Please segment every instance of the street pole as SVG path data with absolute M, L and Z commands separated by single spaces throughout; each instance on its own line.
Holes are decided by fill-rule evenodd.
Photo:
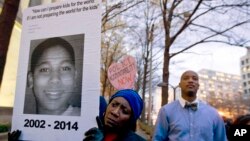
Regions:
M 176 88 L 173 88 L 173 99 L 175 102 L 176 98 Z
M 172 88 L 173 92 L 173 99 L 175 102 L 176 98 L 176 91 L 179 86 L 180 85 L 174 86 L 165 82 L 162 82 L 157 85 L 157 86 L 161 87 L 165 87 L 170 86 Z
M 173 96 L 174 100 L 173 98 L 174 102 L 176 99 L 176 89 L 179 87 L 177 86 L 175 87 L 173 87 L 173 92 L 174 98 Z
M 176 98 L 176 90 L 179 86 L 180 85 L 174 86 L 170 84 L 168 84 L 173 90 L 173 99 L 175 102 Z

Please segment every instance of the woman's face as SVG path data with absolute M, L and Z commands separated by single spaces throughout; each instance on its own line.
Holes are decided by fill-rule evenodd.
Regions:
M 128 126 L 130 119 L 132 115 L 132 111 L 130 106 L 127 100 L 122 97 L 117 97 L 113 99 L 108 106 L 105 114 L 104 121 L 106 127 L 116 129 L 121 129 L 127 126 Z
M 73 62 L 74 58 L 71 58 L 68 52 L 61 46 L 57 45 L 49 48 L 44 51 L 38 61 L 37 65 L 35 66 L 34 73 L 31 80 L 33 85 L 34 94 L 36 98 L 39 111 L 52 112 L 51 114 L 60 114 L 65 111 L 68 107 L 68 102 L 74 91 L 76 85 L 75 82 L 76 72 L 75 67 Z

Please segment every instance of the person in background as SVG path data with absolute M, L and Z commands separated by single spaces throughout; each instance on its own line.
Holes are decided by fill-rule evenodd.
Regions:
M 105 96 L 100 96 L 99 99 L 99 117 L 103 117 L 106 109 L 107 107 L 107 103 L 104 97 Z
M 228 138 L 229 134 L 229 131 L 230 127 L 232 124 L 232 119 L 230 119 L 224 116 L 222 116 L 222 120 L 223 119 L 226 131 L 226 135 Z
M 189 70 L 183 73 L 180 80 L 179 85 L 181 89 L 181 95 L 180 99 L 172 102 L 163 106 L 159 111 L 156 123 L 153 137 L 153 141 L 226 141 L 227 139 L 223 120 L 218 113 L 215 108 L 208 105 L 197 99 L 197 93 L 199 86 L 199 78 L 197 73 L 193 71 Z
M 236 131 L 237 128 L 238 130 L 245 129 L 250 129 L 250 114 L 245 114 L 247 115 L 241 115 L 236 118 L 228 128 L 227 135 L 229 141 L 234 141 L 238 140 L 243 141 L 249 141 L 249 137 L 247 135 L 243 136 L 236 134 L 238 135 L 235 135 Z M 247 134 L 249 134 L 248 132 Z
M 242 115 L 237 117 L 232 124 L 233 125 L 250 125 L 250 114 L 245 114 L 247 115 Z
M 140 115 L 142 111 L 143 107 L 143 102 L 141 98 L 137 92 L 131 89 L 123 89 L 125 90 L 120 90 L 118 91 L 110 98 L 106 111 L 105 111 L 103 119 L 101 119 L 97 117 L 98 128 L 94 127 L 89 130 L 85 133 L 85 137 L 82 141 L 145 141 L 145 139 L 144 139 L 135 133 L 136 126 L 136 122 Z
M 76 91 L 76 86 L 77 72 L 75 66 L 75 57 L 74 50 L 71 44 L 62 38 L 58 37 L 53 38 L 49 38 L 44 41 L 37 46 L 32 53 L 30 66 L 30 70 L 28 73 L 28 87 L 33 90 L 33 94 L 35 98 L 36 108 L 36 112 L 35 114 L 56 115 L 76 116 L 80 116 L 80 107 L 72 106 L 70 103 L 70 99 L 75 96 L 78 91 Z

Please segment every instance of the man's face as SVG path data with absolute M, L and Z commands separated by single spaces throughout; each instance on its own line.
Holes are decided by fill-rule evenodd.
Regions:
M 33 86 L 34 94 L 38 103 L 37 105 L 44 110 L 55 111 L 61 111 L 67 109 L 68 105 L 69 98 L 71 97 L 74 91 L 76 85 L 75 82 L 76 72 L 75 68 L 72 57 L 71 59 L 69 54 L 65 49 L 60 46 L 54 46 L 45 50 L 42 54 L 36 66 L 35 65 L 34 73 L 32 77 Z
M 128 126 L 130 118 L 132 115 L 132 111 L 130 106 L 126 99 L 125 99 L 122 97 L 115 97 L 108 106 L 106 111 L 104 119 L 105 125 L 106 126 L 109 128 L 114 129 L 121 129 L 127 126 Z
M 183 95 L 184 93 L 184 95 L 189 97 L 196 96 L 197 91 L 199 87 L 199 79 L 197 73 L 196 73 L 192 71 L 187 71 L 181 76 L 181 80 L 179 84 L 179 85 L 181 89 Z

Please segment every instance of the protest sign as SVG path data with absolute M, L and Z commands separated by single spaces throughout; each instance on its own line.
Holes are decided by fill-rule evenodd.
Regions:
M 137 71 L 136 67 L 136 63 L 135 59 L 131 56 L 124 56 L 120 63 L 114 63 L 109 67 L 108 72 L 108 76 L 109 80 L 114 87 L 118 90 L 125 89 L 132 89 L 134 88 L 134 84 Z
M 84 137 L 84 132 L 92 127 L 96 126 L 95 118 L 98 114 L 99 109 L 100 77 L 100 61 L 101 15 L 101 6 L 99 0 L 73 0 L 28 8 L 23 13 L 21 42 L 15 99 L 12 122 L 12 131 L 18 129 L 22 131 L 20 140 L 45 141 L 70 141 L 68 140 L 81 141 Z

